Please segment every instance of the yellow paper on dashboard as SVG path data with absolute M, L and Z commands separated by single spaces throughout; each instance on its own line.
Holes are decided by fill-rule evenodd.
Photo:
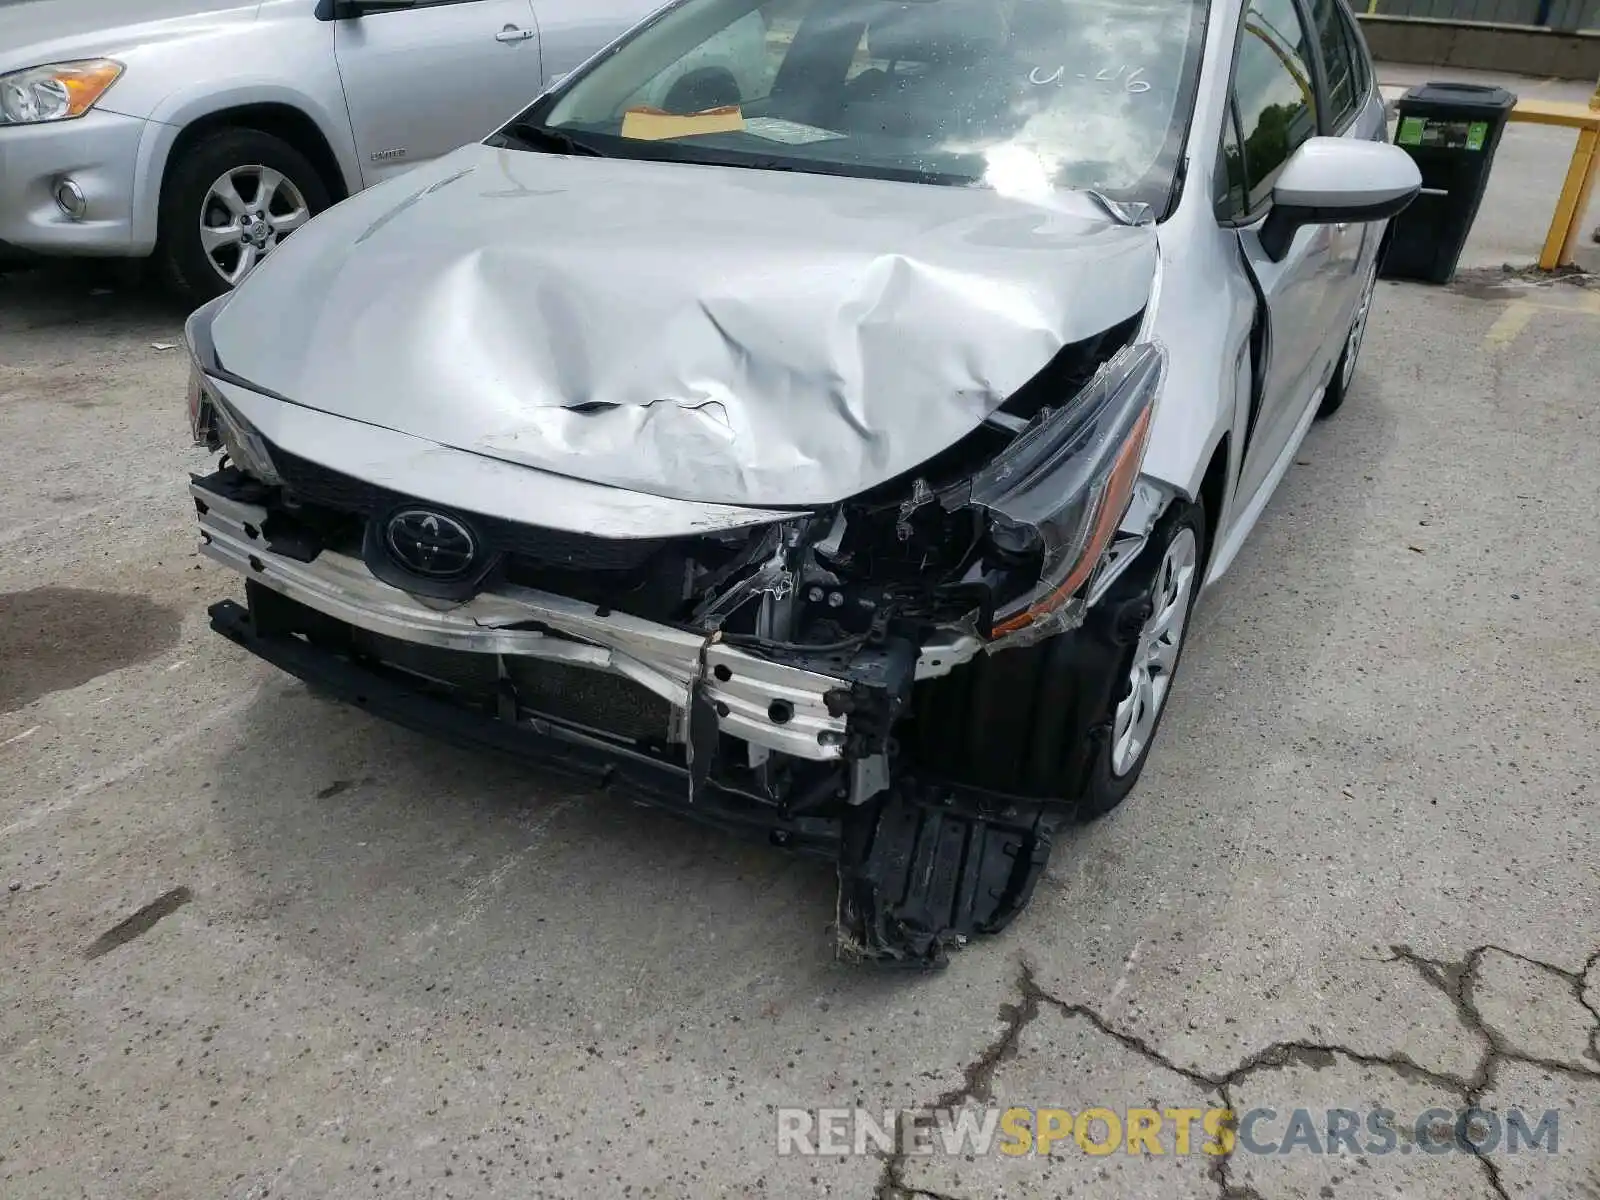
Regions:
M 644 106 L 634 107 L 625 111 L 620 133 L 623 138 L 642 140 L 660 140 L 701 135 L 743 131 L 745 127 L 741 108 L 735 104 L 687 114 L 672 114 L 660 109 Z

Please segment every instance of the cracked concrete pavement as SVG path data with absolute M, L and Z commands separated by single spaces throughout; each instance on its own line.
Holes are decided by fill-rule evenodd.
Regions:
M 1002 1032 L 965 1070 L 963 1084 L 933 1100 L 932 1108 L 1039 1106 L 1041 1094 L 1072 1113 L 1106 1105 L 1106 1096 L 1119 1096 L 1124 1107 L 1229 1109 L 1238 1140 L 1232 1151 L 1192 1157 L 1164 1156 L 1090 1155 L 1079 1142 L 1046 1157 L 1028 1187 L 1056 1195 L 1094 1194 L 1246 1200 L 1335 1194 L 1340 1183 L 1354 1196 L 1417 1195 L 1507 1197 L 1514 1195 L 1581 1196 L 1600 1176 L 1593 1134 L 1574 1123 L 1594 1124 L 1595 1101 L 1600 1099 L 1600 1016 L 1582 995 L 1597 976 L 1598 951 L 1577 970 L 1562 969 L 1492 945 L 1475 947 L 1459 962 L 1432 961 L 1398 945 L 1384 963 L 1411 966 L 1451 1003 L 1461 1036 L 1477 1049 L 1469 1076 L 1429 1069 L 1401 1050 L 1372 1055 L 1338 1044 L 1303 1041 L 1276 1042 L 1255 1051 L 1225 1072 L 1213 1076 L 1170 1058 L 1150 1041 L 1118 1027 L 1090 1005 L 1065 1001 L 1042 990 L 1025 956 L 1015 1002 L 1001 1008 Z M 1282 1114 L 1311 1109 L 1317 1145 L 1327 1147 L 1327 1110 L 1364 1114 L 1379 1106 L 1415 1119 L 1435 1110 L 1476 1115 L 1448 1157 L 1407 1145 L 1403 1116 L 1393 1152 L 1363 1154 L 1342 1145 L 1337 1157 L 1259 1153 L 1257 1147 L 1288 1140 L 1255 1135 L 1246 1113 Z M 914 1197 L 1005 1196 L 1016 1179 L 1003 1158 L 918 1155 L 903 1151 L 886 1159 L 879 1200 Z M 1574 1161 L 1548 1155 L 1543 1173 L 1504 1150 L 1503 1115 L 1513 1106 L 1528 1112 L 1530 1128 L 1548 1111 L 1559 1112 Z M 1504 1175 L 1513 1168 L 1522 1184 L 1509 1190 Z M 1091 1133 L 1090 1144 L 1107 1143 L 1104 1127 Z
M 182 474 L 203 461 L 183 447 L 183 363 L 177 314 L 145 294 L 59 271 L 0 279 L 0 1116 L 0 1197 L 338 1196 L 983 1197 L 1583 1197 L 1600 1191 L 1600 829 L 1596 802 L 1600 597 L 1593 511 L 1600 468 L 1594 389 L 1600 309 L 1583 287 L 1468 275 L 1452 289 L 1383 285 L 1355 393 L 1337 419 L 1316 429 L 1230 577 L 1204 601 L 1155 758 L 1127 806 L 1063 842 L 1032 908 L 1003 936 L 970 945 L 937 977 L 871 974 L 830 960 L 830 873 L 499 762 L 455 752 L 321 701 L 206 632 L 203 608 L 236 588 L 195 558 Z M 777 1157 L 777 1107 L 921 1108 L 937 1104 L 1095 1107 L 1451 1110 L 1560 1115 L 1558 1152 L 1203 1155 L 1142 1155 Z

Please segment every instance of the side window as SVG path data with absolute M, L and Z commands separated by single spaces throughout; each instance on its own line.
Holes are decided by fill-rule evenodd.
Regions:
M 1307 34 L 1292 0 L 1250 0 L 1235 71 L 1234 92 L 1242 138 L 1247 210 L 1254 211 L 1267 199 L 1277 173 L 1292 152 L 1317 131 L 1317 116 Z
M 1342 12 L 1345 39 L 1350 53 L 1355 106 L 1358 111 L 1365 103 L 1372 89 L 1373 83 L 1370 66 L 1370 57 L 1358 22 L 1350 12 Z
M 1313 0 L 1311 6 L 1321 50 L 1326 79 L 1327 128 L 1331 131 L 1340 131 L 1354 113 L 1357 105 L 1355 75 L 1345 20 L 1341 11 L 1341 0 Z
M 1245 179 L 1243 157 L 1234 110 L 1230 106 L 1224 128 L 1214 182 L 1214 206 L 1218 219 L 1225 222 L 1239 220 L 1247 214 Z

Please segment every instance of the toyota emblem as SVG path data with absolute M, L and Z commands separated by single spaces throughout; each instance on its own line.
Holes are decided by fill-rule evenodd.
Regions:
M 416 575 L 436 579 L 450 579 L 462 576 L 471 568 L 477 556 L 477 544 L 470 530 L 458 520 L 438 512 L 421 509 L 403 509 L 389 517 L 385 531 L 387 548 L 397 564 Z

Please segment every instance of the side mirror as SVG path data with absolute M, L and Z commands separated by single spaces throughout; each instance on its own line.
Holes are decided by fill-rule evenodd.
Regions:
M 1333 137 L 1313 137 L 1301 145 L 1286 162 L 1273 188 L 1272 207 L 1258 234 L 1263 249 L 1273 261 L 1283 260 L 1297 230 L 1304 225 L 1378 221 L 1396 216 L 1417 196 L 1422 184 L 1419 168 L 1406 152 L 1388 143 Z

